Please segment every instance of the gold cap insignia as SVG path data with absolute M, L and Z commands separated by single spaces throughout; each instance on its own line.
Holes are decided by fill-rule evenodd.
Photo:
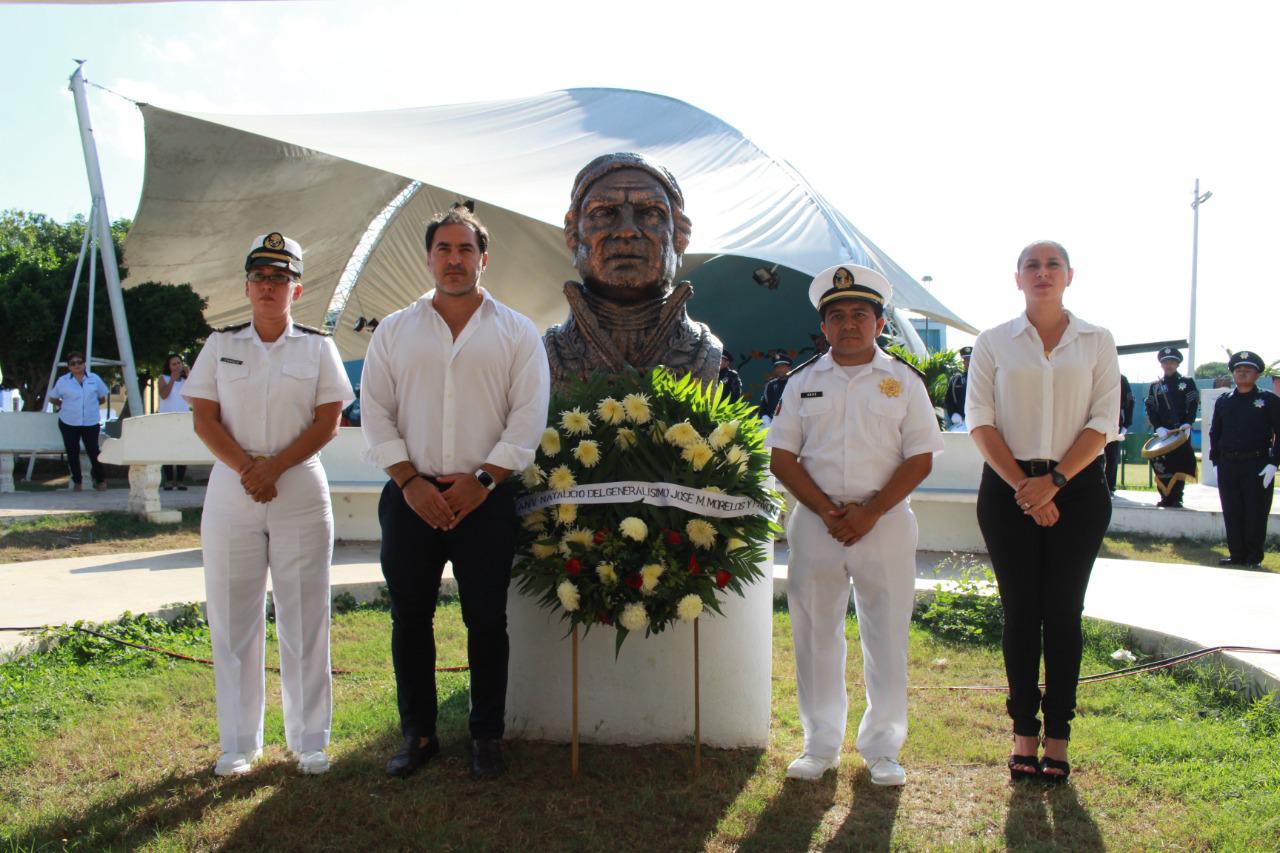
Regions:
M 855 280 L 851 272 L 841 267 L 836 269 L 833 275 L 832 285 L 834 289 L 845 289 L 851 287 L 855 284 Z
M 897 380 L 890 377 L 881 380 L 879 387 L 880 392 L 886 397 L 895 398 L 902 394 L 902 384 Z
M 263 243 L 263 247 L 274 250 L 281 250 L 285 248 L 285 244 L 283 236 L 277 232 L 272 232 L 266 236 Z

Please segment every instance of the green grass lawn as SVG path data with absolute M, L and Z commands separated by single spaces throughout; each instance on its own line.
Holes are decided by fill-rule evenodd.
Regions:
M 945 643 L 913 627 L 911 730 L 902 758 L 910 779 L 903 790 L 875 788 L 851 745 L 863 704 L 859 687 L 851 685 L 851 724 L 842 767 L 815 784 L 784 781 L 785 766 L 801 748 L 788 615 L 780 610 L 774 618 L 773 717 L 769 750 L 704 750 L 703 773 L 693 778 L 690 745 L 633 748 L 584 746 L 582 776 L 572 781 L 566 745 L 509 741 L 509 775 L 495 782 L 474 784 L 466 775 L 466 673 L 440 675 L 442 756 L 410 780 L 388 780 L 381 767 L 398 744 L 386 611 L 363 609 L 334 618 L 333 663 L 357 672 L 336 677 L 332 772 L 322 777 L 297 776 L 284 751 L 277 676 L 270 675 L 265 761 L 247 777 L 223 781 L 211 775 L 217 740 L 210 669 L 87 640 L 0 667 L 0 850 L 127 849 L 382 850 L 723 850 L 886 849 L 1037 850 L 1260 849 L 1274 844 L 1280 827 L 1280 708 L 1247 708 L 1205 676 L 1159 674 L 1082 687 L 1074 741 L 1071 786 L 1010 785 L 1004 764 L 1011 742 L 1001 694 L 926 689 L 946 685 L 1001 685 L 1003 678 L 998 648 Z M 442 665 L 464 660 L 460 608 L 450 602 L 435 617 Z M 1107 655 L 1126 639 L 1119 631 L 1090 627 L 1084 671 L 1111 670 Z M 186 652 L 208 653 L 204 630 L 150 631 L 134 627 L 133 634 Z M 857 642 L 850 645 L 850 680 L 861 677 Z
M 45 559 L 200 547 L 199 533 L 201 509 L 182 510 L 183 520 L 178 524 L 156 524 L 126 512 L 114 511 L 54 515 L 18 520 L 0 526 L 0 564 Z

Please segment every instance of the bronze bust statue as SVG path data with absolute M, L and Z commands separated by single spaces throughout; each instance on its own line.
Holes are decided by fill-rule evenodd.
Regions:
M 553 383 L 560 384 L 600 371 L 615 373 L 630 367 L 645 369 L 662 364 L 679 373 L 689 373 L 709 384 L 717 380 L 722 344 L 706 325 L 690 319 L 684 306 L 693 293 L 688 281 L 673 287 L 673 281 L 691 233 L 691 223 L 684 211 L 684 197 L 672 173 L 639 153 L 616 153 L 595 158 L 577 174 L 565 220 L 564 234 L 582 282 L 566 282 L 564 290 L 571 314 L 562 324 L 549 328 L 544 337 Z

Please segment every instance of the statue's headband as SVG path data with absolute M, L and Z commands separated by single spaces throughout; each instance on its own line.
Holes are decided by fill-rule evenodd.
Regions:
M 675 177 L 668 169 L 639 153 L 621 152 L 597 157 L 580 170 L 574 181 L 571 197 L 573 211 L 580 206 L 590 186 L 610 172 L 622 169 L 639 169 L 653 176 L 662 184 L 668 195 L 673 206 L 680 210 L 684 209 L 684 198 Z

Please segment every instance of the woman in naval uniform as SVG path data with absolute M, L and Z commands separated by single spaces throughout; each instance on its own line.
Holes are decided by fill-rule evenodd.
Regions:
M 216 458 L 207 489 L 201 528 L 209 625 L 212 637 L 221 755 L 213 771 L 220 777 L 245 773 L 261 755 L 263 740 L 266 575 L 271 574 L 279 642 L 285 737 L 302 773 L 325 773 L 331 720 L 329 637 L 330 602 L 329 575 L 334 535 L 328 483 L 317 452 L 336 435 L 341 409 L 354 395 L 333 341 L 320 331 L 291 322 L 291 305 L 302 294 L 302 249 L 295 241 L 274 232 L 256 238 L 245 261 L 245 293 L 252 309 L 252 321 L 212 333 L 190 372 L 181 394 L 192 406 L 195 431 Z

